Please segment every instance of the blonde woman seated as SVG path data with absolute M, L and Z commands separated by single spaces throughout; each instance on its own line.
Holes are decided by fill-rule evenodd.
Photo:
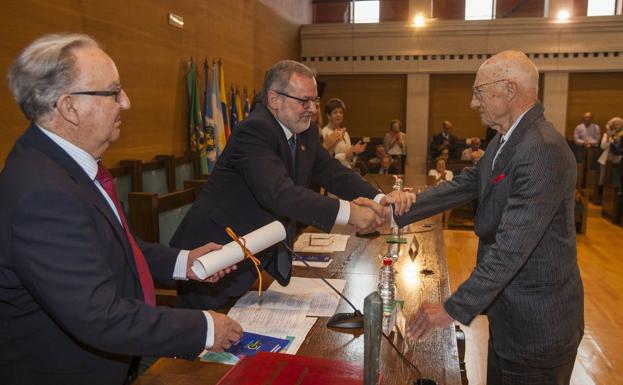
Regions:
M 437 185 L 446 181 L 451 181 L 453 178 L 453 172 L 446 169 L 446 158 L 438 157 L 435 164 L 435 169 L 430 169 L 428 175 L 435 177 L 436 183 Z M 442 221 L 444 229 L 448 228 L 448 221 L 452 210 L 448 210 L 443 213 Z
M 345 166 L 351 169 L 356 161 L 356 156 L 365 150 L 366 144 L 361 141 L 354 145 L 351 144 L 351 140 L 346 128 L 341 126 L 344 118 L 345 105 L 340 99 L 334 98 L 328 101 L 325 105 L 325 112 L 328 122 L 326 126 L 322 129 L 322 140 L 324 148 Z

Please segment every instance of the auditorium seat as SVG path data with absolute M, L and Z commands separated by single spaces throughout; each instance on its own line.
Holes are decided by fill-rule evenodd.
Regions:
M 129 194 L 130 210 L 130 220 L 136 234 L 141 238 L 147 241 L 156 242 L 166 245 L 168 244 L 178 226 L 195 200 L 195 189 L 190 188 L 174 192 L 158 195 L 157 193 L 139 192 L 133 192 Z

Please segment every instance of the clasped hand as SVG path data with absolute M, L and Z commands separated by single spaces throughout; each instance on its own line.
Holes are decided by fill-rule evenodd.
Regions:
M 197 277 L 194 272 L 191 268 L 195 260 L 203 255 L 213 251 L 221 249 L 222 247 L 221 245 L 214 243 L 209 243 L 204 245 L 190 251 L 188 257 L 186 273 L 188 279 L 204 282 L 215 283 L 226 275 L 237 269 L 237 265 L 233 265 L 226 268 L 213 274 L 213 275 L 202 280 Z
M 401 215 L 407 212 L 416 199 L 416 195 L 410 192 L 396 191 L 392 191 L 381 199 L 379 204 L 367 198 L 360 197 L 350 202 L 351 211 L 350 216 L 349 223 L 355 227 L 358 232 L 370 232 L 383 225 L 390 220 L 392 211 L 389 205 L 394 205 L 394 215 Z

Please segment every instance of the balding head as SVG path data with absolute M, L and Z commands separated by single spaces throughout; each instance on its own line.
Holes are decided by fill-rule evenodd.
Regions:
M 473 88 L 474 90 L 471 107 L 479 110 L 482 123 L 491 127 L 503 133 L 507 132 L 518 117 L 532 107 L 538 101 L 538 70 L 525 54 L 519 51 L 504 51 L 486 60 L 480 67 L 477 73 Z
M 478 73 L 483 75 L 487 75 L 491 80 L 504 79 L 510 80 L 516 83 L 520 92 L 520 96 L 536 101 L 538 97 L 538 81 L 539 75 L 537 67 L 534 64 L 523 52 L 510 50 L 501 52 L 486 60 L 480 67 Z

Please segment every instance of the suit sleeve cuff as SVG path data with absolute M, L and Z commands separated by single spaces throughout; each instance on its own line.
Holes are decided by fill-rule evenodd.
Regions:
M 176 261 L 173 274 L 173 279 L 176 280 L 184 280 L 184 281 L 188 280 L 187 275 L 186 277 L 187 263 L 189 254 L 189 250 L 181 250 L 178 255 Z
M 336 225 L 343 225 L 348 224 L 348 222 L 350 218 L 350 204 L 348 201 L 344 200 L 339 200 L 339 207 L 335 222 Z
M 214 344 L 214 322 L 211 316 L 208 311 L 203 311 L 204 314 L 206 319 L 207 325 L 207 329 L 205 345 L 206 349 L 207 349 L 211 348 Z
M 447 313 L 455 320 L 465 325 L 469 325 L 475 316 L 469 314 L 462 309 L 453 301 L 452 296 L 445 301 L 443 306 Z

